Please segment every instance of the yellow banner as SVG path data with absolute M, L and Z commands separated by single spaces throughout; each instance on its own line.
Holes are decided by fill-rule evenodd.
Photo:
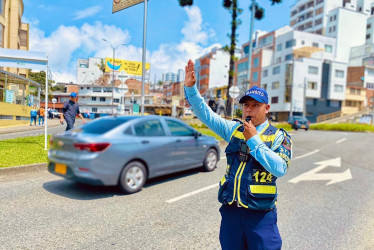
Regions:
M 105 58 L 105 72 L 111 72 L 114 70 L 113 69 L 117 72 L 125 71 L 128 75 L 142 75 L 142 62 L 124 60 L 120 59 L 116 59 L 115 58 L 114 63 L 112 58 Z M 148 70 L 150 69 L 150 64 L 146 63 L 145 69 Z
M 113 4 L 112 13 L 114 13 L 116 12 L 132 6 L 138 4 L 142 2 L 144 2 L 144 0 L 113 0 Z

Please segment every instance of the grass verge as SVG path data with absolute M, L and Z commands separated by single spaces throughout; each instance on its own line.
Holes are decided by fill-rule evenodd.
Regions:
M 216 139 L 220 141 L 220 140 L 224 140 L 223 139 L 211 130 L 207 128 L 196 128 L 196 130 L 197 130 L 203 134 L 206 135 L 212 136 L 216 138 Z
M 38 136 L 26 137 L 4 140 L 0 141 L 0 168 L 16 166 L 47 162 L 47 152 L 44 148 L 44 135 Z
M 313 130 L 320 130 L 335 131 L 339 131 L 358 132 L 374 132 L 374 127 L 373 125 L 363 124 L 342 123 L 341 123 L 337 123 L 339 124 L 320 124 L 310 125 L 310 129 Z
M 281 123 L 273 124 L 272 122 L 272 125 L 278 128 L 281 128 L 288 132 L 288 131 L 292 131 L 293 130 L 291 125 L 287 123 Z

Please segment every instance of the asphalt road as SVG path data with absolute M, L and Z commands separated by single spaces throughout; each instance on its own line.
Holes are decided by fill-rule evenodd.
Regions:
M 220 221 L 219 204 L 217 200 L 217 184 L 225 170 L 225 159 L 222 159 L 216 171 L 209 173 L 189 171 L 149 181 L 141 192 L 131 195 L 123 195 L 114 187 L 93 187 L 77 184 L 52 175 L 46 171 L 27 173 L 0 175 L 1 202 L 0 207 L 0 249 L 122 249 L 220 249 L 218 237 Z M 374 176 L 373 171 L 374 153 L 372 145 L 374 134 L 312 131 L 296 131 L 293 136 L 294 148 L 293 160 L 286 176 L 278 180 L 278 226 L 283 239 L 283 249 L 372 249 L 374 242 Z M 326 185 L 332 181 L 345 180 Z
M 15 138 L 20 137 L 35 136 L 44 135 L 45 131 L 44 127 L 41 126 L 40 128 L 36 130 L 34 129 L 29 131 L 19 132 L 4 134 L 0 134 L 0 141 L 3 140 Z M 52 135 L 65 131 L 66 127 L 66 122 L 63 123 L 65 124 L 52 127 L 48 127 L 48 131 L 47 132 L 49 135 L 54 134 Z M 82 121 L 80 119 L 76 119 L 75 127 L 82 125 Z

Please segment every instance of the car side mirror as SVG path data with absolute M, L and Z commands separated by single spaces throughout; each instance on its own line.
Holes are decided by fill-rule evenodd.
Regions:
M 202 135 L 200 132 L 196 131 L 194 131 L 194 136 L 196 140 L 199 136 L 203 136 Z

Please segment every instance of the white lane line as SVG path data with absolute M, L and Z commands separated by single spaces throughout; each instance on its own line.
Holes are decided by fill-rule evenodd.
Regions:
M 219 186 L 218 182 L 217 184 L 211 185 L 201 189 L 197 190 L 194 191 L 181 196 L 176 197 L 172 199 L 165 201 L 170 204 L 171 203 L 175 202 L 188 197 L 192 196 L 201 192 L 203 192 L 210 189 L 215 188 Z
M 308 156 L 316 153 L 320 151 L 318 150 L 319 149 L 315 150 L 306 154 L 298 156 L 293 158 L 295 160 L 296 159 L 300 159 Z
M 345 141 L 346 139 L 347 138 L 343 138 L 341 139 L 337 141 L 336 140 L 336 144 L 338 144 Z

